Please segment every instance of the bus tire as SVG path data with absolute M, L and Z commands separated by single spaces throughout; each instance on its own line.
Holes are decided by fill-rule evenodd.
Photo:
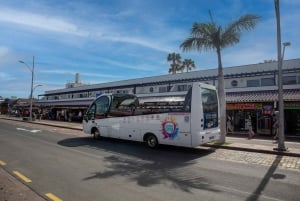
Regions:
M 92 132 L 93 138 L 94 139 L 99 139 L 101 135 L 100 134 L 99 130 L 97 128 L 93 128 Z
M 147 134 L 145 137 L 145 141 L 146 145 L 150 148 L 156 148 L 158 145 L 159 144 L 157 138 L 154 134 Z

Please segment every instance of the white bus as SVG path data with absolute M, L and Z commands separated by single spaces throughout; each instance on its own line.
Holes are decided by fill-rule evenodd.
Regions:
M 160 144 L 188 147 L 194 147 L 216 140 L 220 139 L 219 118 L 219 104 L 216 89 L 214 86 L 198 82 L 194 82 L 184 97 L 154 97 L 139 98 L 131 94 L 104 94 L 98 97 L 90 106 L 84 116 L 83 123 L 83 129 L 85 133 L 92 134 L 94 138 L 103 137 L 107 137 L 145 142 L 147 146 L 153 148 Z

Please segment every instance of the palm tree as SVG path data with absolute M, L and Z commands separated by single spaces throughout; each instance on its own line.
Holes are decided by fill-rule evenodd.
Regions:
M 229 46 L 232 46 L 240 41 L 240 37 L 243 30 L 248 31 L 254 28 L 257 22 L 260 17 L 256 15 L 248 14 L 244 15 L 240 17 L 236 20 L 223 27 L 221 25 L 217 25 L 213 20 L 210 13 L 211 22 L 205 23 L 194 23 L 192 27 L 190 35 L 180 46 L 184 52 L 195 50 L 200 52 L 203 51 L 212 50 L 216 51 L 218 60 L 218 94 L 220 101 L 220 126 L 221 134 L 220 143 L 225 143 L 226 131 L 226 104 L 224 82 L 224 78 L 222 64 L 221 54 L 221 50 Z
M 191 59 L 184 59 L 184 61 L 182 63 L 182 72 L 185 68 L 186 70 L 186 72 L 188 72 L 195 68 L 196 66 L 195 67 L 195 62 Z
M 176 74 L 177 71 L 180 70 L 181 61 L 181 57 L 180 54 L 174 52 L 169 54 L 168 53 L 167 60 L 167 61 L 172 63 L 170 65 L 171 67 L 169 69 L 169 73 Z

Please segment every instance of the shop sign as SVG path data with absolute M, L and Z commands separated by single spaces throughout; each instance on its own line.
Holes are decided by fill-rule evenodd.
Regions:
M 236 103 L 230 104 L 232 103 L 226 105 L 226 107 L 227 110 L 249 110 L 262 109 L 262 103 Z
M 300 102 L 285 102 L 284 105 L 284 109 L 300 109 Z

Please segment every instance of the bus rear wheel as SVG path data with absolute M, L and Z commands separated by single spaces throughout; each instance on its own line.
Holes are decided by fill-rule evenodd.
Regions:
M 158 141 L 155 135 L 151 134 L 149 134 L 146 136 L 146 140 L 145 141 L 147 146 L 151 148 L 156 148 L 158 145 Z

